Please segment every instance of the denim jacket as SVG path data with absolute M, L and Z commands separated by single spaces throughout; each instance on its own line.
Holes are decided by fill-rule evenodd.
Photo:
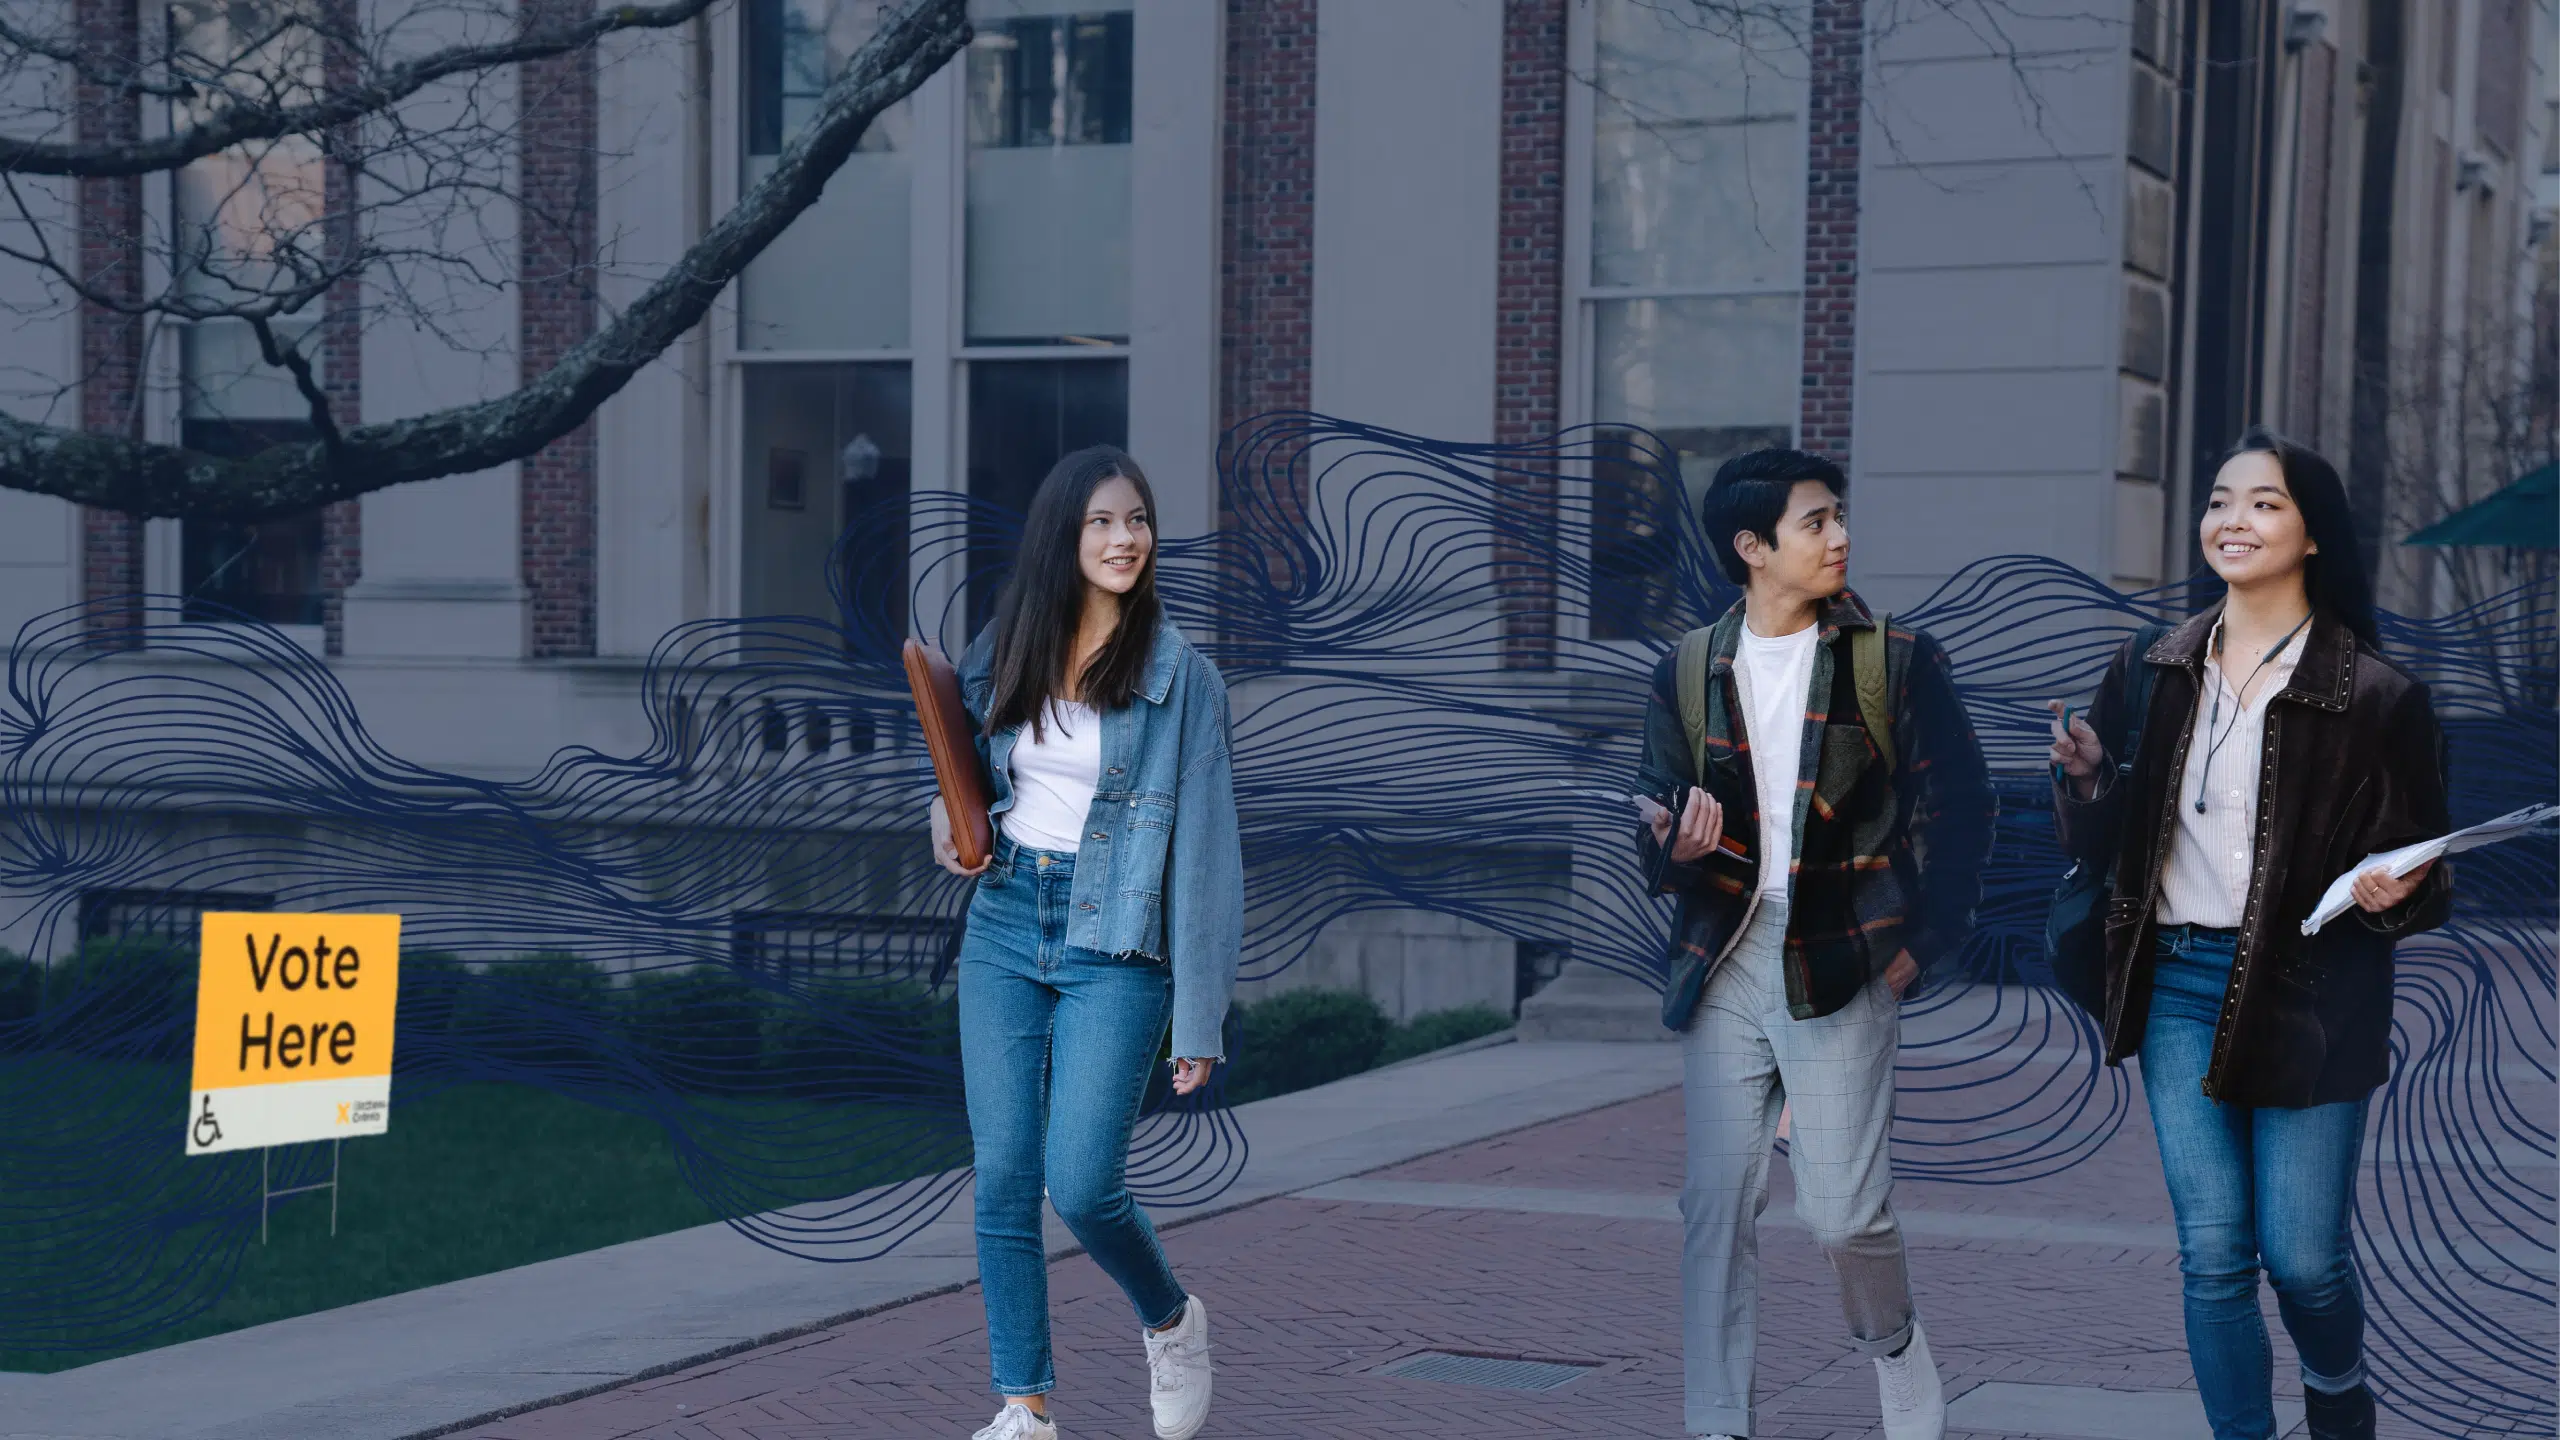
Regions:
M 1109 955 L 1138 954 L 1170 965 L 1173 981 L 1172 1054 L 1178 1058 L 1224 1058 L 1222 1033 L 1240 957 L 1244 906 L 1240 829 L 1233 792 L 1228 701 L 1220 673 L 1166 620 L 1157 632 L 1137 700 L 1103 716 L 1100 777 L 1075 864 L 1066 943 Z M 968 647 L 957 667 L 964 704 L 982 732 L 991 695 L 992 625 Z M 977 740 L 992 786 L 991 816 L 999 819 L 1014 803 L 1009 766 L 1019 726 Z

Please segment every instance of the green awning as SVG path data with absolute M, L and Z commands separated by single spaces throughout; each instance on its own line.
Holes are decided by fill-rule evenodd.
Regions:
M 2555 497 L 2555 465 L 2547 462 L 2500 490 L 2412 535 L 2405 544 L 2550 550 L 2560 549 L 2560 506 Z

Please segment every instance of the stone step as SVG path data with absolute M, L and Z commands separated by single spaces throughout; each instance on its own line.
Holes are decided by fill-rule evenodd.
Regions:
M 1522 1003 L 1516 1033 L 1523 1042 L 1558 1041 L 1661 1042 L 1677 1040 L 1677 1035 L 1661 1023 L 1661 995 L 1641 981 L 1578 963 Z

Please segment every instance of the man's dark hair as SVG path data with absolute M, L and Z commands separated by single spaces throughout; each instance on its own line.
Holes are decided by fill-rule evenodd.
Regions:
M 1842 469 L 1829 458 L 1795 449 L 1767 448 L 1738 454 L 1723 463 L 1712 478 L 1700 505 L 1706 541 L 1720 569 L 1733 584 L 1747 586 L 1749 569 L 1733 543 L 1738 534 L 1748 530 L 1774 548 L 1777 527 L 1785 515 L 1794 485 L 1803 481 L 1821 481 L 1839 500 L 1847 497 L 1848 481 Z

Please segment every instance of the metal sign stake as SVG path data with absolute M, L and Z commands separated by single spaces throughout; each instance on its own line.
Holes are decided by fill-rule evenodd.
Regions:
M 332 1177 L 327 1181 L 278 1190 L 272 1189 L 269 1159 L 272 1147 L 261 1147 L 262 1198 L 261 1203 L 261 1245 L 268 1243 L 269 1207 L 273 1199 L 325 1189 L 331 1192 L 330 1234 L 333 1239 L 338 1229 L 338 1196 L 342 1140 L 332 1138 Z

